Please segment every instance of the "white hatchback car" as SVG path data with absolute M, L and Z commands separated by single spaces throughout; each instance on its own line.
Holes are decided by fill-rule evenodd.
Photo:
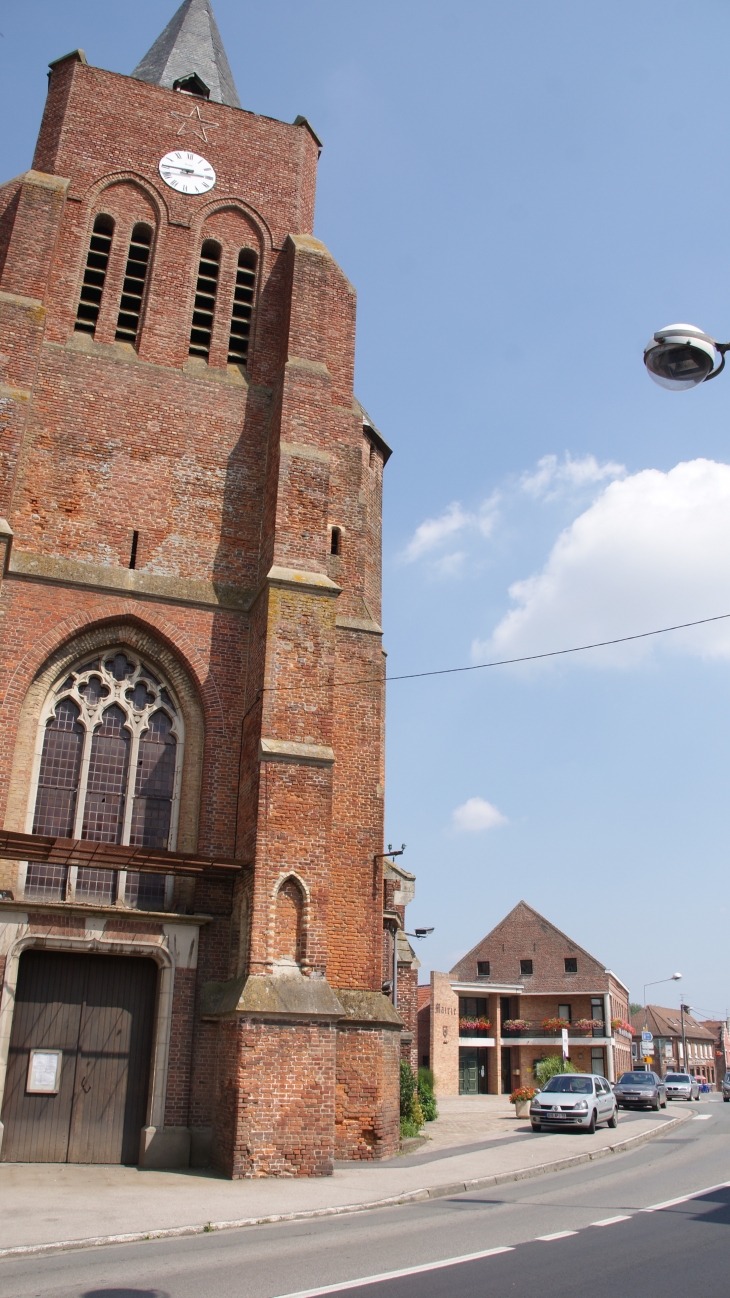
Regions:
M 592 1133 L 601 1122 L 614 1129 L 618 1124 L 618 1108 L 612 1089 L 604 1077 L 592 1074 L 566 1073 L 556 1075 L 549 1079 L 544 1088 L 537 1092 L 530 1104 L 530 1118 L 533 1131 L 562 1127 L 578 1128 Z

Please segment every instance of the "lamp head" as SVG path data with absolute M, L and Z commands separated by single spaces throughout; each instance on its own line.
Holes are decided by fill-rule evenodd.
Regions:
M 671 980 L 680 980 L 682 977 L 681 973 L 676 972 L 678 973 L 674 973 L 671 977 Z
M 656 332 L 644 350 L 644 361 L 651 378 L 659 385 L 673 391 L 679 391 L 691 389 L 718 373 L 723 366 L 724 358 L 715 340 L 709 335 L 692 325 L 680 323 L 664 327 Z
M 428 928 L 416 928 L 414 931 L 416 938 L 423 939 L 434 931 L 434 927 L 430 927 Z

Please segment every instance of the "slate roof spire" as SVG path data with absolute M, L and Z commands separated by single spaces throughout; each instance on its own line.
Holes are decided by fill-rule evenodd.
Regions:
M 180 82 L 190 81 L 195 93 L 204 93 L 207 89 L 210 101 L 241 108 L 231 70 L 209 0 L 184 0 L 164 30 L 134 70 L 132 76 L 170 89 L 178 88 Z

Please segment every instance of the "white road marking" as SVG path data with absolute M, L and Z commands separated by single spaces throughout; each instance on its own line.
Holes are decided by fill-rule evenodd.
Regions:
M 566 1231 L 562 1231 L 535 1238 L 539 1241 L 547 1242 L 568 1237 L 577 1234 L 577 1231 L 570 1230 Z
M 398 1278 L 413 1275 L 485 1258 L 515 1250 L 513 1246 L 502 1246 L 470 1254 L 389 1272 L 372 1275 L 358 1279 L 279 1296 L 279 1298 L 319 1298 L 319 1296 L 357 1288 Z M 577 1232 L 566 1232 L 570 1234 Z
M 607 1226 L 624 1221 L 630 1220 L 632 1215 L 618 1215 L 590 1223 L 592 1226 L 601 1227 Z
M 715 1115 L 709 1114 L 704 1114 L 694 1113 L 694 1120 L 707 1120 L 711 1119 Z
M 712 1192 L 716 1190 L 730 1188 L 730 1181 L 699 1189 L 688 1194 L 666 1201 L 646 1207 L 640 1211 L 647 1212 L 654 1212 L 689 1201 L 690 1200 Z

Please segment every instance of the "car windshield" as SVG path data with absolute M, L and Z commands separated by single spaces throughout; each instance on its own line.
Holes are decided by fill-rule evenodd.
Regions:
M 645 1086 L 651 1086 L 655 1085 L 655 1079 L 653 1074 L 644 1072 L 633 1072 L 624 1074 L 620 1079 L 620 1085 Z
M 664 1081 L 671 1082 L 689 1083 L 691 1079 L 688 1074 L 667 1073 Z
M 555 1092 L 577 1094 L 592 1094 L 593 1086 L 592 1079 L 588 1077 L 565 1075 L 558 1075 L 551 1078 L 543 1089 L 546 1092 Z

